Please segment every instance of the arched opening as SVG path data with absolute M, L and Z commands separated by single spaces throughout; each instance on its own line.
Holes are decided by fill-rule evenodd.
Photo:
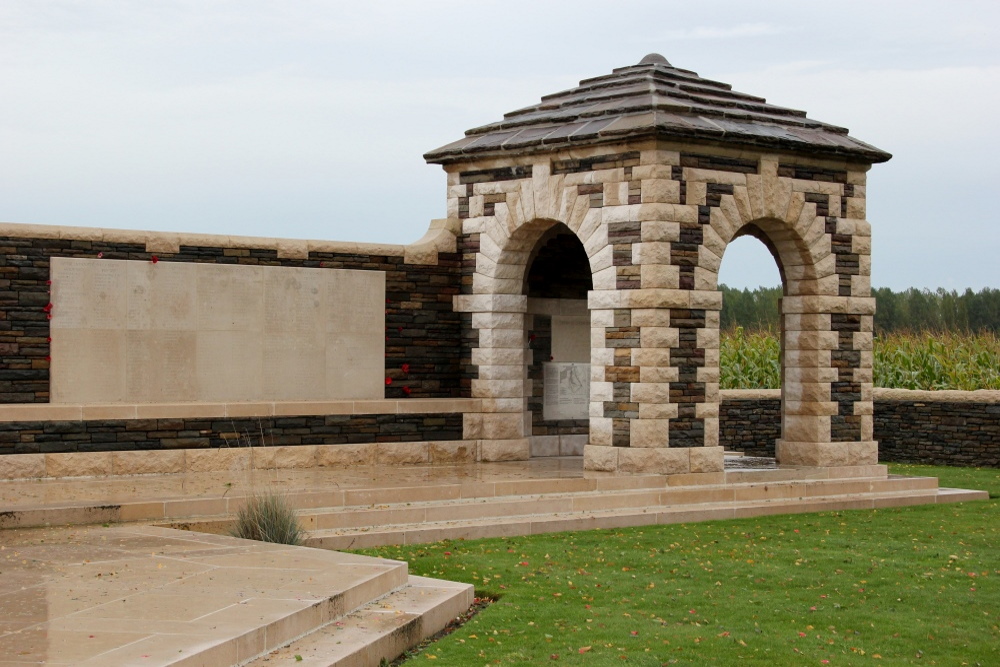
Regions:
M 528 348 L 526 376 L 530 387 L 526 397 L 528 422 L 526 427 L 531 443 L 532 456 L 581 456 L 589 434 L 590 340 L 590 317 L 587 305 L 587 296 L 593 285 L 590 261 L 579 238 L 563 223 L 555 223 L 543 233 L 529 254 L 522 293 L 527 296 L 526 335 Z
M 781 296 L 787 293 L 787 283 L 780 255 L 768 234 L 756 224 L 748 224 L 739 230 L 726 248 L 719 274 L 719 288 L 723 294 L 723 304 L 720 316 L 720 339 L 719 362 L 720 388 L 724 390 L 750 390 L 781 389 L 784 382 L 783 371 L 784 343 L 782 333 Z M 720 443 L 729 451 L 741 452 L 749 456 L 774 456 L 776 442 L 781 436 L 780 428 L 764 429 L 763 424 L 780 425 L 781 402 L 762 395 L 759 399 L 748 399 L 720 405 L 720 413 L 726 424 L 724 431 L 720 432 Z

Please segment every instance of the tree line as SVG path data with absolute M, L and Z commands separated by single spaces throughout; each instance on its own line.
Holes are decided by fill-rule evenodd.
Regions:
M 991 332 L 1000 334 L 1000 289 L 985 288 L 977 292 L 970 289 L 960 292 L 940 288 L 934 291 L 912 288 L 898 292 L 883 287 L 873 289 L 877 308 L 875 318 L 875 331 L 884 333 L 914 331 L 942 332 L 946 331 Z M 738 289 L 720 285 L 723 296 L 721 323 L 722 329 L 732 329 L 739 326 L 752 330 L 761 329 L 778 330 L 779 314 L 778 301 L 782 291 L 780 287 L 759 287 L 755 289 Z

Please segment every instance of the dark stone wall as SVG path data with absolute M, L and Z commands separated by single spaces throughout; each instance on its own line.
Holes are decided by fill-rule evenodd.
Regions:
M 279 258 L 275 249 L 180 246 L 179 253 L 156 253 L 157 261 L 170 261 L 385 271 L 386 277 L 386 334 L 385 362 L 386 376 L 394 381 L 386 387 L 385 398 L 426 397 L 449 398 L 470 396 L 469 341 L 463 339 L 463 328 L 471 328 L 471 322 L 465 322 L 453 311 L 452 296 L 459 293 L 462 276 L 462 254 L 441 253 L 438 265 L 406 265 L 402 257 L 340 253 L 312 252 L 307 259 Z M 47 403 L 49 399 L 49 286 L 51 257 L 69 257 L 151 261 L 154 256 L 141 244 L 0 237 L 0 403 Z
M 252 444 L 259 447 L 304 445 L 462 440 L 462 413 L 443 414 L 392 414 L 271 417 L 256 419 L 191 418 L 66 421 L 24 421 L 0 423 L 0 455 L 19 454 L 219 448 Z
M 1000 468 L 1000 404 L 978 402 L 874 400 L 874 437 L 879 443 L 879 457 L 881 461 Z M 722 400 L 720 408 L 720 443 L 728 450 L 737 450 L 753 456 L 774 456 L 776 439 L 780 438 L 780 399 L 742 399 L 738 400 Z

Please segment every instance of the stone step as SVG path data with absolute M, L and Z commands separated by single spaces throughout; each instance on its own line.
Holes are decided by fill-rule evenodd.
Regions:
M 327 549 L 357 549 L 396 544 L 418 544 L 446 540 L 517 536 L 556 532 L 739 518 L 775 514 L 807 513 L 840 509 L 870 509 L 940 502 L 961 502 L 988 498 L 986 492 L 951 490 L 942 494 L 934 485 L 916 482 L 919 478 L 898 479 L 895 487 L 886 484 L 875 490 L 795 497 L 778 495 L 734 501 L 692 503 L 680 505 L 654 505 L 568 511 L 536 512 L 526 514 L 392 524 L 337 528 L 310 531 L 305 542 L 310 546 Z
M 377 667 L 382 660 L 390 661 L 446 627 L 450 621 L 466 612 L 474 601 L 473 585 L 410 576 L 406 586 L 366 605 L 348 615 L 247 664 L 254 667 L 291 664 L 315 667 Z

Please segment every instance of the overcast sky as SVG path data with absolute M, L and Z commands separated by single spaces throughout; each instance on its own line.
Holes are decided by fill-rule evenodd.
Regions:
M 895 154 L 869 173 L 868 216 L 873 225 L 873 283 L 891 287 L 1000 288 L 1000 224 L 995 196 L 1000 173 L 1000 3 L 993 1 L 690 2 L 497 1 L 343 2 L 153 2 L 2 0 L 0 4 L 0 221 L 342 240 L 405 243 L 421 237 L 431 219 L 445 216 L 445 178 L 440 166 L 424 164 L 422 154 L 542 97 L 659 51 L 674 64 L 785 106 L 804 109 L 814 118 L 850 128 L 852 135 Z M 778 283 L 777 271 L 758 241 L 735 242 L 724 259 L 722 280 L 739 287 Z

